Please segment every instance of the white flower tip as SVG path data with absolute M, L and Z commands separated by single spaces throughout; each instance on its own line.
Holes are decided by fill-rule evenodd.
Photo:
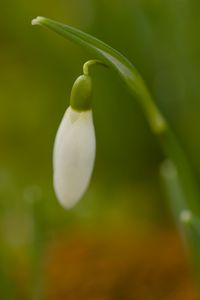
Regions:
M 76 205 L 82 197 L 84 195 L 82 195 L 77 198 L 64 197 L 56 192 L 56 188 L 54 186 L 55 193 L 58 200 L 58 201 L 63 208 L 67 210 L 71 209 L 76 206 Z
M 38 16 L 32 20 L 31 23 L 33 26 L 36 25 L 40 25 L 41 23 L 44 19 L 44 17 Z
M 183 210 L 180 214 L 180 219 L 183 223 L 188 224 L 192 219 L 192 213 L 188 210 Z

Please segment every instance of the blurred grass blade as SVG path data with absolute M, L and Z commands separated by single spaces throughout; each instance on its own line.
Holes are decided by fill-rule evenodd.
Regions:
M 181 221 L 185 236 L 186 244 L 188 249 L 187 250 L 191 253 L 192 265 L 195 273 L 198 280 L 200 280 L 200 219 L 197 217 L 192 215 L 192 214 L 189 210 L 185 210 L 180 213 L 180 221 Z
M 177 168 L 171 160 L 167 160 L 162 163 L 160 170 L 162 181 L 163 181 L 164 189 L 166 193 L 170 210 L 171 210 L 178 227 L 180 227 L 180 222 L 179 217 L 181 212 L 188 209 L 187 202 L 186 198 L 185 200 L 185 195 L 183 189 L 182 191 L 182 186 L 179 179 L 178 174 Z
M 137 71 L 135 67 L 131 64 L 129 60 L 120 53 L 108 45 L 96 38 L 90 35 L 75 28 L 55 21 L 44 17 L 38 17 L 32 20 L 32 25 L 40 25 L 48 28 L 56 32 L 62 36 L 80 45 L 85 49 L 89 51 L 90 53 L 110 67 L 118 73 L 122 80 L 126 83 L 133 94 L 138 96 L 151 127 L 153 131 L 157 132 L 162 131 L 163 127 L 165 127 L 165 122 L 153 101 L 144 83 L 142 78 Z
M 171 160 L 166 160 L 161 166 L 161 175 L 166 193 L 170 210 L 171 210 L 183 241 L 185 247 L 188 253 L 195 273 L 198 280 L 200 279 L 200 220 L 192 215 L 190 208 L 188 206 L 189 204 L 186 197 L 180 180 L 178 170 Z
M 169 207 L 180 230 L 180 215 L 182 211 L 193 211 L 197 215 L 199 214 L 198 199 L 198 195 L 196 190 L 196 186 L 194 184 L 188 187 L 188 185 L 194 183 L 189 176 L 187 182 L 185 182 L 183 177 L 185 176 L 184 171 L 189 172 L 188 167 L 189 166 L 185 166 L 181 156 L 182 168 L 180 168 L 179 164 L 175 164 L 172 159 L 168 159 L 164 161 L 161 165 L 160 169 L 160 173 L 163 185 L 168 201 Z
M 176 213 L 180 213 L 180 210 L 188 208 L 200 216 L 200 200 L 199 189 L 191 167 L 190 162 L 186 156 L 183 149 L 177 139 L 170 127 L 168 127 L 166 131 L 160 137 L 160 141 L 163 148 L 163 152 L 168 159 L 163 164 L 161 168 L 161 174 L 165 182 L 165 186 L 168 190 L 169 198 L 174 201 L 179 203 L 179 211 Z

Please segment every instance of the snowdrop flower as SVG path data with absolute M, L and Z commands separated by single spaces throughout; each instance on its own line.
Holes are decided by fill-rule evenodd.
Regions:
M 63 117 L 56 136 L 53 153 L 53 182 L 56 195 L 61 205 L 65 208 L 71 208 L 78 202 L 86 190 L 88 186 L 91 177 L 94 164 L 96 143 L 95 140 L 95 134 L 91 106 L 91 99 L 92 87 L 91 78 L 87 75 L 81 75 L 75 82 L 72 89 L 70 101 L 70 105 L 67 109 Z

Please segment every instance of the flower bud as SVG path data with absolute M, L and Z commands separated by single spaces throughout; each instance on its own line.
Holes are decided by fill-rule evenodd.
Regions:
M 95 133 L 91 108 L 91 91 L 92 89 L 90 76 L 82 75 L 75 82 L 71 92 L 70 107 L 66 110 L 58 130 L 55 140 L 53 155 L 53 180 L 55 192 L 58 199 L 62 206 L 66 208 L 71 208 L 76 204 L 83 195 L 87 188 L 92 174 L 94 164 L 96 143 L 95 138 Z

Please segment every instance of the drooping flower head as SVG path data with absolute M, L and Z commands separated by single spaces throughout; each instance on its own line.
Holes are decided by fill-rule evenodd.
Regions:
M 75 82 L 72 89 L 70 100 L 70 105 L 67 109 L 64 115 L 56 135 L 53 153 L 53 182 L 56 195 L 59 201 L 64 208 L 71 208 L 77 203 L 85 192 L 88 186 L 91 177 L 94 164 L 96 143 L 95 140 L 95 132 L 93 123 L 93 119 L 91 107 L 92 83 L 89 75 L 81 75 Z

